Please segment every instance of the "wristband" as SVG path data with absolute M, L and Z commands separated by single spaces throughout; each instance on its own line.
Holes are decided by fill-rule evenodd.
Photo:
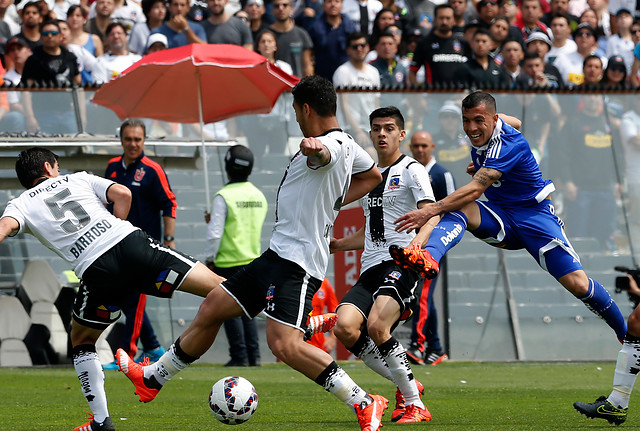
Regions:
M 164 241 L 170 242 L 175 240 L 174 236 L 170 235 L 166 235 L 163 237 Z

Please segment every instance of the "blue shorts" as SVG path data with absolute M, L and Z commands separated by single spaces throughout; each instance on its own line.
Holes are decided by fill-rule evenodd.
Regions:
M 481 222 L 478 228 L 470 232 L 479 239 L 493 246 L 512 250 L 525 249 L 531 254 L 541 267 L 557 279 L 569 273 L 582 269 L 578 255 L 569 242 L 564 231 L 564 222 L 556 215 L 552 201 L 548 199 L 538 204 L 525 207 L 505 208 L 493 202 L 481 201 L 476 201 L 479 207 L 481 216 Z

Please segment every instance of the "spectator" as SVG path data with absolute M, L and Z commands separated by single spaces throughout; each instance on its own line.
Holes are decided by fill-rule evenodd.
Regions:
M 322 11 L 323 0 L 295 0 L 293 3 L 293 16 L 296 25 L 306 29 L 314 23 Z
M 94 55 L 81 46 L 69 43 L 71 36 L 71 31 L 66 21 L 57 20 L 61 34 L 61 46 L 68 50 L 76 56 L 78 63 L 78 68 L 81 74 L 83 85 L 88 85 L 107 82 L 107 78 L 105 69 L 98 61 Z
M 262 228 L 268 209 L 268 205 L 264 194 L 248 180 L 253 167 L 254 157 L 249 149 L 239 144 L 228 149 L 225 159 L 225 171 L 229 181 L 214 197 L 206 236 L 205 259 L 207 267 L 222 277 L 228 278 L 240 271 L 260 255 L 261 249 L 260 241 Z M 232 318 L 224 322 L 224 328 L 229 344 L 230 359 L 224 366 L 261 366 L 259 338 L 255 319 L 245 316 Z
M 201 23 L 206 35 L 206 42 L 217 44 L 232 44 L 242 46 L 249 50 L 253 50 L 253 42 L 250 29 L 247 23 L 237 17 L 231 15 L 225 8 L 229 0 L 207 0 L 211 14 L 209 18 Z
M 543 23 L 539 20 L 543 17 L 542 6 L 539 0 L 522 0 L 522 21 L 520 27 L 519 25 L 523 37 L 526 43 L 528 36 L 533 32 L 541 32 L 546 33 L 550 40 L 553 36 L 551 30 Z
M 23 5 L 20 11 L 19 11 L 22 23 L 21 30 L 17 35 L 28 42 L 30 50 L 34 51 L 36 47 L 41 45 L 41 29 L 40 27 L 43 21 L 40 8 L 37 1 L 30 1 Z
M 565 14 L 558 14 L 551 17 L 550 25 L 553 35 L 553 39 L 551 48 L 545 56 L 545 61 L 550 64 L 553 64 L 556 58 L 561 55 L 565 55 L 577 51 L 577 45 L 571 38 L 571 31 L 569 16 Z
M 457 69 L 453 75 L 454 82 L 469 85 L 477 85 L 486 88 L 499 88 L 507 83 L 507 78 L 503 71 L 493 60 L 488 54 L 490 48 L 491 38 L 488 30 L 482 28 L 478 28 L 475 33 L 471 47 L 473 54 L 472 58 Z
M 598 47 L 599 55 L 606 56 L 606 48 L 608 40 L 608 36 L 607 36 L 602 28 L 599 24 L 598 19 L 596 13 L 593 9 L 586 9 L 581 15 L 579 24 L 585 22 L 589 24 L 595 31 Z
M 466 24 L 466 18 L 469 12 L 467 9 L 467 1 L 463 0 L 448 0 L 448 4 L 453 8 L 454 14 L 454 19 L 452 25 L 452 29 L 453 35 L 459 39 L 457 40 L 462 40 L 464 33 L 464 28 Z M 434 20 L 435 22 L 435 15 Z
M 333 76 L 333 83 L 335 87 L 347 88 L 351 87 L 375 89 L 380 88 L 380 76 L 377 69 L 364 61 L 369 50 L 366 34 L 359 32 L 354 32 L 348 36 L 347 52 L 349 60 L 337 68 Z M 359 145 L 365 148 L 372 147 L 368 132 L 370 126 L 368 116 L 372 109 L 370 108 L 379 106 L 378 98 L 375 93 L 361 93 L 357 95 L 342 93 L 338 103 L 343 118 L 341 122 L 346 132 L 350 134 Z
M 540 21 L 550 28 L 553 17 L 560 15 L 566 16 L 569 22 L 570 32 L 574 30 L 577 26 L 579 22 L 579 18 L 576 16 L 571 14 L 569 10 L 569 6 L 570 0 L 551 0 L 550 4 L 551 10 L 543 15 Z
M 378 0 L 345 0 L 343 4 L 343 13 L 350 18 L 355 25 L 357 30 L 368 36 L 372 34 L 374 21 L 377 15 L 383 7 L 381 2 Z
M 454 35 L 452 29 L 454 18 L 453 8 L 447 4 L 436 6 L 434 13 L 434 29 L 428 36 L 419 42 L 410 67 L 409 76 L 409 83 L 413 85 L 417 84 L 417 72 L 424 67 L 425 71 L 425 83 L 430 84 L 450 83 L 454 73 L 462 64 L 467 62 L 470 51 L 465 41 Z M 440 48 L 436 51 L 432 49 L 435 44 Z
M 346 53 L 347 36 L 355 31 L 355 25 L 346 15 L 342 14 L 342 0 L 324 0 L 322 7 L 323 11 L 308 29 L 307 29 L 313 43 L 315 59 L 315 73 L 327 79 L 331 80 L 336 69 L 342 64 L 350 59 Z
M 166 36 L 160 33 L 154 33 L 149 36 L 145 49 L 145 55 L 147 55 L 160 50 L 168 49 L 168 40 Z
M 621 130 L 622 142 L 625 157 L 624 162 L 625 176 L 627 184 L 627 188 L 626 199 L 628 199 L 628 210 L 631 215 L 629 218 L 629 229 L 630 241 L 633 246 L 633 250 L 637 253 L 640 242 L 640 97 L 631 97 L 632 103 L 629 111 L 625 112 L 622 118 Z
M 498 16 L 492 23 L 489 29 L 490 34 L 491 38 L 491 45 L 490 56 L 494 58 L 498 57 L 501 53 L 503 44 L 509 36 L 509 22 L 507 18 L 502 16 Z
M 82 84 L 76 56 L 60 45 L 62 38 L 58 23 L 54 21 L 48 21 L 42 25 L 41 35 L 42 45 L 35 48 L 31 56 L 26 60 L 21 79 L 24 83 L 31 85 L 37 83 L 51 83 L 59 87 L 68 87 Z M 38 93 L 24 92 L 23 99 L 27 130 L 31 132 L 40 131 L 51 133 L 72 133 L 77 131 L 76 119 L 71 104 L 71 98 L 63 93 Z
M 464 34 L 463 36 L 468 45 L 471 45 L 474 36 L 477 29 L 481 27 L 484 28 L 481 24 L 480 21 L 474 19 L 470 21 L 465 25 L 464 30 Z
M 15 1 L 11 0 L 0 0 L 0 19 L 8 25 L 10 30 L 10 34 L 14 35 L 18 34 L 21 30 L 20 26 L 16 20 L 15 20 L 7 13 L 10 7 L 11 7 L 14 14 L 16 14 L 15 7 L 12 7 Z
M 608 8 L 608 0 L 587 0 L 589 7 L 595 12 L 597 21 L 597 26 L 594 26 L 594 29 L 597 28 L 603 29 L 602 30 L 604 37 L 608 39 L 612 33 L 611 24 L 611 19 L 610 14 Z
M 499 3 L 499 13 L 498 11 L 499 16 L 504 16 L 508 19 L 510 26 L 513 26 L 517 28 L 516 24 L 517 20 L 520 10 L 518 4 L 516 0 L 501 0 Z
M 632 68 L 632 72 L 628 76 L 629 84 L 634 86 L 636 82 L 640 82 L 640 76 L 637 67 L 634 73 L 634 67 L 636 67 L 636 62 L 640 60 L 638 60 L 635 52 L 638 48 L 638 44 L 640 44 L 640 21 L 635 20 L 631 28 L 632 39 L 634 43 L 633 57 Z
M 548 75 L 544 73 L 545 64 L 543 59 L 536 51 L 527 51 L 524 56 L 522 71 L 514 83 L 515 88 L 524 89 L 557 88 L 558 82 L 554 80 L 552 81 Z
M 6 42 L 16 33 L 13 33 L 10 27 L 4 20 L 0 19 L 0 55 L 6 54 L 5 47 Z M 0 1 L 0 8 L 2 8 L 2 4 Z
M 111 21 L 122 23 L 127 35 L 128 35 L 136 23 L 143 22 L 146 20 L 142 9 L 137 2 L 130 0 L 114 0 L 114 9 L 110 16 Z M 94 18 L 97 14 L 97 1 L 91 4 L 89 15 L 89 18 Z
M 594 55 L 589 55 L 584 59 L 583 64 L 583 73 L 584 77 L 583 81 L 581 85 L 587 88 L 599 87 L 602 80 L 604 76 L 604 72 L 602 60 L 598 56 Z
M 617 31 L 608 38 L 606 53 L 607 58 L 614 56 L 621 56 L 624 60 L 625 65 L 627 69 L 627 73 L 630 73 L 633 62 L 633 50 L 635 46 L 631 36 L 631 27 L 634 21 L 631 12 L 627 9 L 619 9 L 615 16 L 616 27 Z
M 412 317 L 411 341 L 406 353 L 410 362 L 420 365 L 436 365 L 447 359 L 439 338 L 437 312 L 433 295 L 435 290 L 437 277 L 433 279 L 420 278 L 419 285 L 421 285 L 416 310 Z M 452 174 L 439 164 L 433 155 L 435 145 L 431 135 L 425 131 L 417 131 L 411 136 L 410 148 L 413 158 L 424 166 L 428 174 L 436 201 L 444 198 L 455 190 L 455 183 Z
M 378 58 L 370 64 L 377 69 L 379 73 L 381 86 L 385 88 L 398 89 L 402 89 L 406 87 L 408 72 L 404 65 L 397 61 L 398 45 L 393 33 L 385 31 L 378 37 L 378 44 L 375 46 L 378 53 Z M 385 101 L 380 103 L 385 106 L 398 106 L 397 101 L 390 101 L 385 97 L 392 96 L 390 97 L 399 96 L 396 94 L 389 95 L 383 94 Z M 404 100 L 404 95 L 400 97 Z
M 502 68 L 508 80 L 509 84 L 513 87 L 517 78 L 521 72 L 521 62 L 524 58 L 524 52 L 522 47 L 518 41 L 512 39 L 508 39 L 503 46 L 502 54 L 503 62 Z
M 588 23 L 581 23 L 573 34 L 574 40 L 577 44 L 577 48 L 576 52 L 565 54 L 557 57 L 553 65 L 558 69 L 565 85 L 571 87 L 581 85 L 584 80 L 583 67 L 583 63 L 587 56 L 596 54 L 597 46 L 595 35 L 595 30 Z M 606 59 L 604 59 L 603 64 L 605 63 Z
M 546 33 L 538 32 L 532 32 L 530 35 L 526 43 L 526 52 L 535 52 L 542 60 L 544 64 L 544 73 L 552 88 L 558 88 L 563 86 L 562 76 L 556 67 L 548 63 L 544 60 L 551 48 L 551 42 Z
M 204 28 L 198 23 L 188 21 L 186 17 L 189 10 L 188 0 L 170 0 L 168 9 L 169 15 L 169 19 L 159 27 L 151 30 L 151 34 L 159 33 L 165 35 L 168 41 L 168 48 L 174 48 L 179 47 L 194 43 L 199 44 L 205 44 L 207 39 Z
M 69 0 L 55 0 L 53 3 L 52 11 L 56 19 L 61 20 L 67 20 L 68 9 L 75 3 Z
M 206 20 L 211 16 L 211 11 L 206 0 L 190 0 L 190 9 L 187 15 L 187 19 L 196 22 L 201 23 Z
M 111 16 L 115 9 L 115 4 L 114 0 L 95 0 L 95 16 L 89 19 L 89 20 L 85 25 L 85 30 L 89 33 L 97 35 L 101 40 L 104 47 L 107 44 L 106 35 L 107 28 L 111 22 Z
M 155 240 L 154 244 L 158 246 L 162 243 L 166 247 L 175 248 L 175 224 L 177 204 L 175 195 L 171 189 L 168 178 L 162 166 L 145 155 L 144 150 L 146 128 L 143 122 L 137 119 L 128 119 L 121 124 L 119 133 L 123 154 L 108 161 L 104 177 L 127 187 L 131 192 L 131 207 L 126 219 L 134 226 L 143 230 L 147 235 Z M 125 316 L 125 328 L 117 346 L 135 358 L 139 340 L 144 350 L 139 358 L 149 357 L 151 361 L 157 361 L 165 351 L 158 340 L 145 309 L 147 295 L 129 292 L 123 299 L 122 310 Z M 105 365 L 103 369 L 118 369 L 115 362 Z M 114 208 L 110 207 L 112 213 Z
M 608 61 L 607 67 L 604 73 L 604 75 L 601 81 L 601 85 L 606 88 L 618 88 L 616 89 L 626 88 L 627 84 L 627 72 L 624 60 L 621 56 L 612 56 Z
M 402 35 L 403 35 L 402 29 L 400 28 L 399 24 L 395 23 L 386 27 L 383 32 L 391 33 L 394 37 L 395 40 L 398 47 L 398 57 L 406 55 L 406 49 L 404 48 Z M 366 62 L 370 63 L 374 61 L 378 58 L 378 54 L 375 49 L 371 49 L 368 54 L 365 60 Z M 408 69 L 410 61 L 406 61 L 402 64 Z M 370 47 L 376 48 L 371 43 L 372 38 L 370 38 Z M 376 38 L 376 41 L 379 36 L 379 34 Z
M 410 9 L 406 7 L 406 2 L 403 0 L 398 0 L 396 3 L 396 0 L 381 0 L 384 9 L 388 9 L 392 11 L 394 15 L 394 24 L 397 24 L 402 31 L 408 31 L 412 28 L 416 26 L 417 20 L 413 13 Z
M 495 0 L 481 0 L 476 3 L 476 8 L 478 15 L 479 23 L 481 27 L 488 29 L 495 18 L 498 16 L 499 8 L 498 2 Z
M 264 18 L 266 11 L 263 0 L 248 0 L 245 5 L 244 10 L 248 13 L 249 19 L 249 25 L 254 43 L 257 42 L 258 35 L 264 30 L 268 28 L 269 25 Z
M 16 86 L 20 84 L 23 70 L 26 61 L 31 54 L 31 50 L 26 40 L 19 36 L 15 36 L 9 40 L 5 46 L 5 55 L 10 61 L 13 67 L 7 71 L 3 77 L 4 83 Z M 8 132 L 17 133 L 23 132 L 26 128 L 24 109 L 22 102 L 22 98 L 23 92 L 13 91 L 5 92 L 7 99 L 7 108 L 8 112 L 5 112 L 0 123 L 0 130 Z
M 106 71 L 108 80 L 112 79 L 117 76 L 137 61 L 141 59 L 140 55 L 128 52 L 127 41 L 127 37 L 124 25 L 118 22 L 112 22 L 107 28 L 106 32 L 108 52 L 98 58 L 99 62 L 102 64 Z
M 164 0 L 144 0 L 142 3 L 142 9 L 146 19 L 145 22 L 135 24 L 129 35 L 129 50 L 134 53 L 142 55 L 145 51 L 150 32 L 164 24 L 167 10 Z
M 89 33 L 84 30 L 84 26 L 87 20 L 87 15 L 83 8 L 79 5 L 73 5 L 69 7 L 67 14 L 67 22 L 70 32 L 68 43 L 82 47 L 94 56 L 98 57 L 104 53 L 104 49 L 102 41 L 98 35 Z
M 288 62 L 292 67 L 295 76 L 302 77 L 309 76 L 314 74 L 314 68 L 312 57 L 313 43 L 307 31 L 302 28 L 297 26 L 291 17 L 292 9 L 292 5 L 291 0 L 275 0 L 273 4 L 273 10 L 275 21 L 269 28 L 276 34 L 278 45 L 277 59 Z
M 435 157 L 440 165 L 452 174 L 456 183 L 468 181 L 469 176 L 466 171 L 469 162 L 470 154 L 470 147 L 462 130 L 462 126 L 461 117 L 462 115 L 460 106 L 453 101 L 449 100 L 444 102 L 438 112 L 439 130 L 433 137 L 435 145 Z
M 396 18 L 394 12 L 390 9 L 382 8 L 376 15 L 371 33 L 369 37 L 369 43 L 370 47 L 375 47 L 379 36 L 389 25 L 396 24 Z

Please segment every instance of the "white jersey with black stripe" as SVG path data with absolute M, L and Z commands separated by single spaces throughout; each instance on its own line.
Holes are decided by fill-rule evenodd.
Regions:
M 361 273 L 375 265 L 391 259 L 388 249 L 390 245 L 407 246 L 415 236 L 415 232 L 396 232 L 394 221 L 406 213 L 418 208 L 418 203 L 424 201 L 435 201 L 428 174 L 424 166 L 411 157 L 403 155 L 388 167 L 380 168 L 383 178 L 382 182 L 367 195 L 360 200 L 365 216 L 365 240 L 364 251 L 361 257 L 362 268 Z
M 80 278 L 91 263 L 137 228 L 127 221 L 122 220 L 109 213 L 105 206 L 108 202 L 106 194 L 108 189 L 115 182 L 83 172 L 80 172 L 48 179 L 25 191 L 18 197 L 9 201 L 2 217 L 11 217 L 18 221 L 20 228 L 11 234 L 28 233 L 33 235 L 43 244 L 69 263 Z
M 313 277 L 321 280 L 325 277 L 329 256 L 329 241 L 332 235 L 333 225 L 350 184 L 352 175 L 368 171 L 374 167 L 374 160 L 350 136 L 339 129 L 333 129 L 318 137 L 331 153 L 331 159 L 329 163 L 321 167 L 314 168 L 307 165 L 307 157 L 298 152 L 292 159 L 284 175 L 277 194 L 276 205 L 276 218 L 270 248 L 283 258 L 295 262 Z

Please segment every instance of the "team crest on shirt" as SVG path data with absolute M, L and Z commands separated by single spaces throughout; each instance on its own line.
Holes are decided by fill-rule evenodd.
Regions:
M 394 176 L 389 180 L 388 189 L 396 189 L 400 188 L 400 177 L 398 176 Z
M 179 274 L 172 270 L 168 269 L 161 272 L 158 276 L 155 283 L 157 289 L 162 293 L 169 293 L 174 285 L 177 279 Z
M 145 172 L 144 168 L 140 168 L 138 169 L 137 169 L 134 176 L 134 180 L 139 182 L 140 180 L 141 182 L 145 174 Z
M 453 43 L 453 50 L 456 51 L 460 51 L 462 50 L 462 46 L 460 42 L 458 40 L 454 40 Z

